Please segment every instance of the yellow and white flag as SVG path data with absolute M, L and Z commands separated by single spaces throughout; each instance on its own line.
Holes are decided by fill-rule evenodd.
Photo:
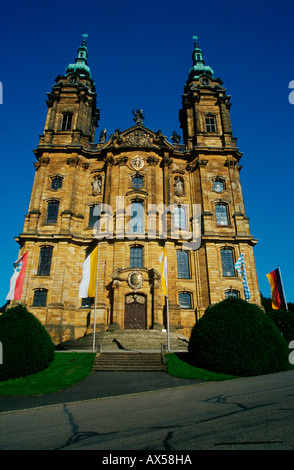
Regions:
M 79 298 L 87 298 L 89 297 L 94 298 L 96 293 L 97 268 L 98 256 L 98 246 L 96 246 L 89 255 L 88 255 L 83 264 L 83 274 L 79 289 Z
M 167 257 L 166 246 L 164 245 L 163 251 L 159 259 L 159 260 L 161 263 L 161 282 L 163 294 L 167 297 L 168 295 L 168 282 L 167 263 Z

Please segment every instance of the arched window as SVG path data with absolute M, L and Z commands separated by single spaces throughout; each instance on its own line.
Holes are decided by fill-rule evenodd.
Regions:
M 37 275 L 40 276 L 49 276 L 50 272 L 52 256 L 53 247 L 51 246 L 41 247 L 40 254 L 38 268 Z
M 191 309 L 192 307 L 192 298 L 191 294 L 186 292 L 181 292 L 183 293 L 179 293 L 179 300 L 180 308 Z
M 38 307 L 42 306 L 46 306 L 47 300 L 47 289 L 36 289 L 34 292 L 33 306 Z
M 190 278 L 189 261 L 189 255 L 187 251 L 177 251 L 177 272 L 178 278 L 186 279 Z
M 219 203 L 221 204 L 217 204 L 215 208 L 216 214 L 216 219 L 217 225 L 229 225 L 228 213 L 227 209 L 227 205 L 223 203 Z
M 46 219 L 46 223 L 55 223 L 57 222 L 59 206 L 59 201 L 51 201 L 48 203 Z
M 140 246 L 132 246 L 130 249 L 130 267 L 133 268 L 137 267 L 138 268 L 143 268 L 143 248 Z
M 235 290 L 227 290 L 229 291 L 225 291 L 225 298 L 229 298 L 231 297 L 235 298 L 239 298 L 239 292 Z
M 234 264 L 234 259 L 233 250 L 229 248 L 223 248 L 225 249 L 221 249 L 221 255 L 222 269 L 222 273 L 224 277 L 231 277 L 236 276 Z

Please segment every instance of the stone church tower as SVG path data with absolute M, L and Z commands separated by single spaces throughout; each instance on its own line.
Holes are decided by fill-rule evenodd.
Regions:
M 47 100 L 48 112 L 43 133 L 35 153 L 35 176 L 28 213 L 25 218 L 24 229 L 17 239 L 21 255 L 28 250 L 27 268 L 21 302 L 44 324 L 56 343 L 80 337 L 93 331 L 94 313 L 94 298 L 79 298 L 79 291 L 85 259 L 99 243 L 98 272 L 96 307 L 97 329 L 163 329 L 166 325 L 166 300 L 161 289 L 161 265 L 159 259 L 165 244 L 168 264 L 168 299 L 170 328 L 187 335 L 208 306 L 231 296 L 244 297 L 243 283 L 234 265 L 242 252 L 244 256 L 251 302 L 261 304 L 253 251 L 256 242 L 251 235 L 243 201 L 240 179 L 240 154 L 233 136 L 230 118 L 230 98 L 211 68 L 205 65 L 201 50 L 195 37 L 193 61 L 184 90 L 179 118 L 183 134 L 183 145 L 176 130 L 169 141 L 161 132 L 145 128 L 142 110 L 133 111 L 134 126 L 124 131 L 117 130 L 108 138 L 104 130 L 95 144 L 95 132 L 99 119 L 96 90 L 87 61 L 88 55 L 85 34 L 75 62 L 68 66 L 64 75 L 57 77 Z

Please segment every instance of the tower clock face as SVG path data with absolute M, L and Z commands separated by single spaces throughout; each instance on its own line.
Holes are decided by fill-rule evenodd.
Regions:
M 131 161 L 131 165 L 135 170 L 139 170 L 143 168 L 144 164 L 144 161 L 142 157 L 136 156 Z

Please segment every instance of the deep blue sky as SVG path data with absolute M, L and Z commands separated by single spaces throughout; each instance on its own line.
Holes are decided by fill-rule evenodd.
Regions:
M 294 0 L 267 1 L 193 0 L 129 0 L 41 2 L 25 1 L 1 2 L 1 46 L 0 79 L 3 85 L 3 102 L 0 106 L 2 217 L 1 243 L 2 253 L 0 304 L 4 305 L 12 272 L 12 265 L 18 255 L 18 246 L 14 239 L 23 230 L 24 216 L 27 212 L 35 172 L 33 152 L 43 131 L 47 111 L 46 98 L 57 76 L 64 73 L 68 64 L 73 62 L 84 32 L 88 34 L 89 65 L 95 82 L 101 116 L 96 136 L 97 142 L 101 130 L 106 127 L 108 136 L 118 128 L 123 130 L 133 125 L 132 108 L 142 108 L 145 116 L 144 125 L 155 131 L 160 129 L 169 139 L 174 129 L 181 134 L 178 117 L 184 85 L 192 63 L 193 35 L 197 35 L 206 62 L 223 81 L 232 102 L 231 114 L 234 136 L 238 138 L 239 151 L 243 152 L 241 178 L 246 210 L 252 234 L 259 239 L 255 254 L 260 290 L 267 298 L 271 294 L 265 274 L 280 265 L 288 302 L 294 302 L 293 233 L 293 190 L 294 106 L 289 103 L 289 82 L 294 79 L 294 61 L 293 30 Z

